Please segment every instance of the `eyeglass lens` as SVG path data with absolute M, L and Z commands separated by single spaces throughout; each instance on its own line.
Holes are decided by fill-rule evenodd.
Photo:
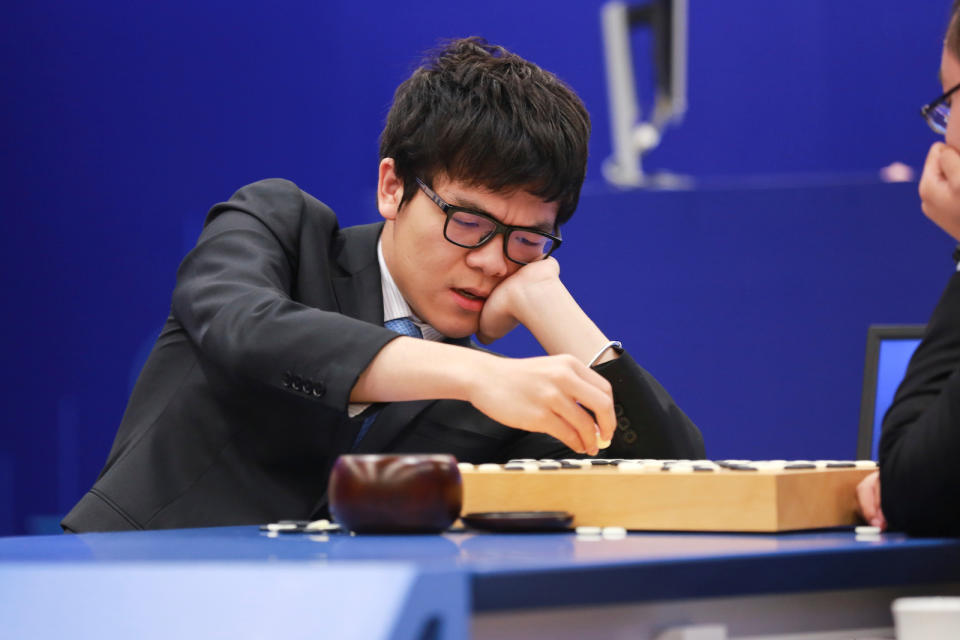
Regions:
M 927 119 L 930 125 L 937 133 L 945 134 L 950 114 L 950 105 L 942 102 L 927 112 Z
M 447 239 L 461 246 L 474 247 L 481 245 L 497 230 L 493 221 L 481 216 L 462 211 L 456 211 L 450 216 L 445 231 Z M 539 260 L 550 254 L 554 242 L 548 237 L 532 232 L 514 229 L 509 232 L 507 243 L 507 256 L 512 260 L 522 263 L 527 263 Z

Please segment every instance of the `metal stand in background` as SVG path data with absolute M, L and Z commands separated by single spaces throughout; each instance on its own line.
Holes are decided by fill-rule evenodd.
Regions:
M 607 2 L 601 9 L 606 73 L 610 112 L 613 155 L 604 162 L 603 173 L 607 181 L 615 185 L 628 187 L 651 186 L 680 186 L 683 180 L 680 176 L 645 175 L 642 166 L 642 156 L 658 145 L 665 126 L 681 121 L 686 109 L 687 5 L 687 0 L 653 0 L 648 4 L 628 6 L 625 2 Z M 655 72 L 654 108 L 648 119 L 642 121 L 634 77 L 634 69 L 630 41 L 631 30 L 640 25 L 648 25 L 653 35 L 653 61 Z

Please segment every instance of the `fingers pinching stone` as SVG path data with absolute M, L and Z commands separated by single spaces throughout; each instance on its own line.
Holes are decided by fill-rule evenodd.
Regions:
M 598 450 L 602 450 L 608 448 L 611 444 L 613 440 L 603 439 L 600 432 L 599 427 L 595 426 L 596 444 Z

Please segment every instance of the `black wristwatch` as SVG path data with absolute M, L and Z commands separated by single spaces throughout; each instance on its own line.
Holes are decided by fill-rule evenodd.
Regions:
M 952 254 L 952 258 L 956 266 L 960 269 L 960 243 L 955 248 Z

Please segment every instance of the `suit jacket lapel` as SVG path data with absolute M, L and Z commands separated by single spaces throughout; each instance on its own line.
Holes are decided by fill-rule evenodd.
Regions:
M 383 222 L 355 227 L 350 227 L 343 230 L 340 237 L 342 243 L 337 260 L 344 274 L 332 278 L 333 287 L 341 313 L 378 325 L 383 324 L 383 304 L 380 273 L 376 247 Z
M 403 430 L 411 425 L 417 416 L 437 400 L 414 401 L 385 403 L 376 417 L 373 424 L 353 453 L 378 453 L 386 451 L 390 445 Z

